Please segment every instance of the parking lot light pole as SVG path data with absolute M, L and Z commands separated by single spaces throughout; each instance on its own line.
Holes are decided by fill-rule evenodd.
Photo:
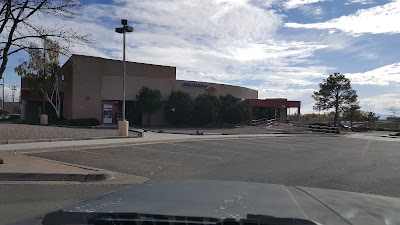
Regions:
M 128 136 L 129 121 L 126 120 L 125 111 L 125 104 L 126 100 L 125 95 L 125 86 L 126 66 L 126 56 L 125 58 L 126 52 L 126 40 L 125 36 L 127 32 L 133 32 L 133 27 L 131 27 L 127 25 L 127 21 L 126 19 L 122 19 L 121 21 L 122 27 L 115 28 L 115 32 L 124 34 L 123 35 L 123 83 L 122 87 L 123 91 L 122 113 L 122 121 L 118 121 L 118 126 L 119 136 Z
M 4 109 L 4 99 L 5 95 L 4 92 L 5 87 L 4 84 L 5 86 L 4 82 L 4 78 L 3 76 L 2 81 L 4 83 L 0 84 L 1 86 L 2 84 L 2 109 Z

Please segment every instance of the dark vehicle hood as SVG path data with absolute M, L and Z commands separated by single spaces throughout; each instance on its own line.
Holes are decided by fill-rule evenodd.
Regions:
M 259 214 L 277 217 L 307 219 L 322 224 L 400 224 L 400 199 L 373 195 L 313 188 L 297 187 L 289 187 L 281 185 L 240 182 L 192 180 L 178 180 L 176 181 L 152 181 L 147 183 L 135 185 L 62 209 L 61 212 L 113 213 L 133 213 L 152 214 L 222 218 L 245 218 L 247 214 Z M 44 220 L 51 218 L 47 216 Z

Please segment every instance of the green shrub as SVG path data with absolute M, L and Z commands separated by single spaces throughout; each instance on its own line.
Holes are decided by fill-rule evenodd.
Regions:
M 194 101 L 194 111 L 193 116 L 195 121 L 200 124 L 204 125 L 217 122 L 218 118 L 219 110 L 219 103 L 220 105 L 219 99 L 215 96 L 207 94 L 202 94 L 197 97 Z
M 20 115 L 18 114 L 11 114 L 8 118 L 8 120 L 16 120 L 20 119 Z
M 11 121 L 15 124 L 25 124 L 27 123 L 23 120 L 21 119 L 18 119 Z
M 165 107 L 165 111 L 166 117 L 169 123 L 176 125 L 184 125 L 190 123 L 192 119 L 193 111 L 193 102 L 189 94 L 185 92 L 181 91 L 172 91 L 166 103 Z
M 241 109 L 241 122 L 246 123 L 250 123 L 252 119 L 253 115 L 253 112 L 251 107 L 250 106 L 248 101 L 247 100 L 243 100 L 240 105 Z
M 140 90 L 138 95 L 136 95 L 137 101 L 136 103 L 141 112 L 147 113 L 148 118 L 147 123 L 149 127 L 150 123 L 151 114 L 155 112 L 161 108 L 163 104 L 161 100 L 161 94 L 160 90 L 148 88 L 149 87 L 145 86 Z
M 221 123 L 228 122 L 226 123 L 236 124 L 242 121 L 242 115 L 241 111 L 242 111 L 240 103 L 241 103 L 241 99 L 235 97 L 229 94 L 228 95 L 224 95 L 219 97 L 220 104 L 220 108 L 219 113 Z
M 100 125 L 100 121 L 94 118 L 88 118 L 86 119 L 75 119 L 65 120 L 53 121 L 50 123 L 56 125 L 73 126 L 95 126 Z
M 5 114 L 7 115 L 11 113 L 7 110 L 1 109 L 0 110 L 0 115 Z

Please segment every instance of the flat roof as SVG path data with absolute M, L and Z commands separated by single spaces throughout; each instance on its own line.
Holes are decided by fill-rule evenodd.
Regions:
M 84 57 L 104 60 L 115 61 L 122 62 L 122 60 L 116 59 L 107 58 L 95 56 L 84 55 L 78 54 L 73 54 L 72 56 L 68 58 L 68 59 L 63 65 L 63 66 L 74 57 Z M 126 61 L 126 63 L 132 63 L 145 65 L 158 66 L 164 67 L 177 68 L 174 66 L 162 65 L 156 64 L 146 63 L 130 61 Z

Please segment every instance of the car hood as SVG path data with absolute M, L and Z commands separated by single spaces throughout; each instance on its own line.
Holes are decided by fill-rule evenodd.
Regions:
M 258 183 L 222 181 L 183 180 L 175 181 L 152 181 L 147 183 L 135 185 L 91 199 L 63 209 L 55 213 L 47 215 L 43 220 L 44 224 L 51 223 L 55 219 L 54 215 L 64 212 L 95 213 L 132 213 L 203 217 L 224 218 L 246 218 L 246 214 L 259 214 L 277 217 L 307 219 L 322 224 L 400 224 L 400 199 L 396 198 L 365 194 L 304 187 L 290 187 L 281 185 Z

